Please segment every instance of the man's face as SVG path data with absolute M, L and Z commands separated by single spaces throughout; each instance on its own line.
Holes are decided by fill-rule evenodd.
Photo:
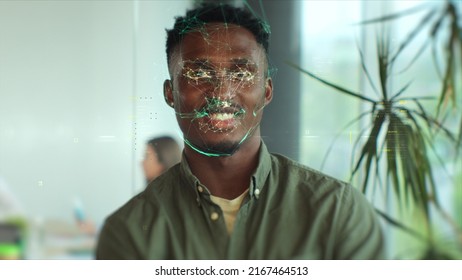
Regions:
M 197 31 L 192 31 L 186 34 L 180 44 L 175 49 L 171 58 L 169 68 L 172 79 L 164 84 L 164 93 L 168 103 L 173 102 L 179 125 L 184 135 L 185 142 L 198 152 L 208 155 L 231 155 L 250 136 L 255 132 L 259 134 L 259 126 L 262 116 L 262 110 L 270 101 L 272 97 L 272 81 L 266 76 L 267 66 L 265 51 L 256 41 L 252 33 L 245 28 L 235 25 L 225 25 L 221 23 L 211 23 Z

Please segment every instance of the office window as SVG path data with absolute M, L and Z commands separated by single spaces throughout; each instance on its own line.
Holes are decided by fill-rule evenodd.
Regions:
M 362 93 L 371 99 L 378 99 L 368 82 L 360 63 L 359 50 L 363 51 L 365 64 L 378 87 L 378 77 L 376 51 L 377 34 L 390 33 L 390 48 L 395 51 L 428 11 L 428 7 L 443 5 L 438 1 L 303 1 L 302 15 L 302 57 L 301 66 L 322 78 L 353 91 Z M 320 83 L 307 76 L 302 76 L 300 133 L 301 131 L 300 158 L 301 162 L 334 176 L 348 181 L 353 167 L 352 161 L 356 162 L 362 144 L 367 140 L 371 118 L 367 117 L 345 129 L 348 123 L 363 112 L 370 110 L 370 106 Z M 391 92 L 395 93 L 409 82 L 413 81 L 405 93 L 406 97 L 429 96 L 439 98 L 440 82 L 432 56 L 431 46 L 425 49 L 411 68 L 406 69 L 430 33 L 430 28 L 424 28 L 414 39 L 411 45 L 405 49 L 396 61 L 390 82 Z M 460 208 L 460 192 L 455 186 L 461 183 L 461 176 L 460 160 L 457 166 L 452 159 L 454 150 L 447 141 L 439 137 L 435 143 L 435 150 L 441 159 L 446 159 L 443 164 L 433 152 L 429 151 L 440 202 L 443 207 L 456 223 L 460 217 L 456 210 Z M 389 258 L 408 256 L 406 250 L 412 251 L 412 246 L 406 247 L 409 238 L 388 228 L 386 232 L 388 241 L 390 241 Z M 382 24 L 356 25 L 361 21 L 420 7 L 424 7 L 410 15 L 388 22 L 387 29 L 382 29 Z M 384 197 L 391 195 L 375 186 L 377 191 L 368 193 L 368 198 L 378 207 L 392 212 L 398 206 L 392 203 L 384 204 Z M 453 228 L 432 208 L 433 221 L 438 228 L 437 234 L 446 237 L 453 236 Z M 460 117 L 460 112 L 458 116 L 451 115 L 445 123 L 452 128 L 458 128 Z M 423 106 L 434 115 L 437 102 L 423 102 Z M 360 137 L 359 145 L 352 160 L 352 151 L 356 137 Z M 335 141 L 325 162 L 321 165 L 333 141 Z M 439 39 L 443 39 L 449 34 L 442 32 Z M 357 179 L 352 183 L 358 187 L 361 182 Z M 441 57 L 441 47 L 436 52 Z M 412 225 L 419 229 L 417 224 Z M 458 101 L 460 105 L 460 95 Z

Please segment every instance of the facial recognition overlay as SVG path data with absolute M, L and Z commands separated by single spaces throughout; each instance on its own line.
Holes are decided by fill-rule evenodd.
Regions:
M 197 152 L 207 156 L 229 156 L 236 152 L 239 148 L 254 132 L 258 127 L 262 117 L 262 110 L 270 102 L 272 83 L 269 76 L 270 71 L 267 56 L 267 47 L 254 39 L 254 35 L 247 29 L 241 26 L 240 19 L 231 11 L 217 10 L 216 13 L 228 13 L 229 23 L 207 23 L 202 20 L 200 14 L 183 19 L 171 32 L 177 32 L 179 36 L 175 36 L 167 47 L 170 76 L 171 80 L 165 82 L 164 92 L 167 103 L 174 108 L 181 129 L 183 133 L 185 144 Z M 243 23 L 243 25 L 252 25 L 262 38 L 268 38 L 270 32 L 269 27 L 264 21 Z

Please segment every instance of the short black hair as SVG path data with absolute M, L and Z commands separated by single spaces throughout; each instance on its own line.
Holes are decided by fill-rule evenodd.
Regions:
M 250 31 L 254 36 L 257 42 L 264 48 L 266 55 L 268 55 L 270 28 L 266 22 L 255 16 L 249 11 L 243 8 L 235 7 L 225 4 L 204 3 L 198 7 L 188 11 L 184 17 L 176 17 L 175 23 L 173 29 L 167 30 L 167 39 L 166 46 L 167 62 L 169 63 L 173 49 L 180 43 L 184 35 L 191 31 L 202 27 L 206 24 L 219 22 L 238 25 Z

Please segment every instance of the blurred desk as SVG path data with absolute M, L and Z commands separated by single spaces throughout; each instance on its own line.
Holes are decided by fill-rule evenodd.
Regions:
M 30 236 L 28 243 L 26 254 L 26 259 L 94 259 L 94 249 L 96 245 L 96 232 L 92 233 L 82 229 L 77 224 L 59 220 L 48 220 L 42 224 L 36 225 L 31 229 Z

